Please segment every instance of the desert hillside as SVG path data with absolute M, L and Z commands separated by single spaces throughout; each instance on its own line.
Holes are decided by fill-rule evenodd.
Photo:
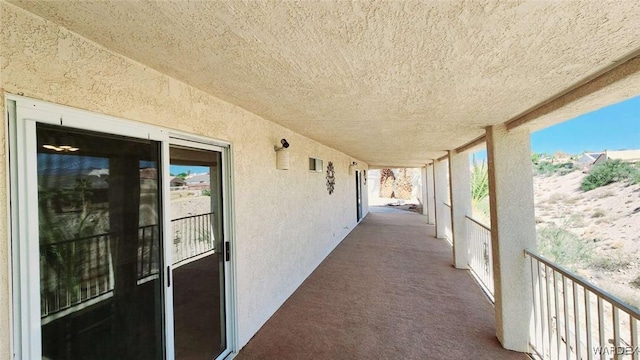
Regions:
M 588 191 L 580 190 L 580 184 L 586 175 L 579 171 L 574 171 L 564 175 L 535 175 L 534 180 L 534 187 L 539 249 L 544 255 L 561 264 L 593 283 L 634 306 L 640 308 L 640 184 L 631 185 L 627 182 L 617 182 Z

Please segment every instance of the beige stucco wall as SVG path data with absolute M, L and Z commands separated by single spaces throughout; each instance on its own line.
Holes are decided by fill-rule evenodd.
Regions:
M 351 161 L 358 161 L 360 170 L 368 167 L 363 162 L 293 132 L 283 127 L 114 53 L 62 28 L 4 2 L 0 2 L 2 21 L 0 28 L 1 94 L 11 93 L 142 122 L 180 130 L 231 142 L 233 147 L 235 205 L 239 346 L 244 345 L 271 315 L 356 224 L 354 175 L 349 175 L 348 166 Z M 10 358 L 10 270 L 8 222 L 6 132 L 6 124 L 0 128 L 0 253 L 0 358 Z M 311 173 L 308 169 L 308 157 L 321 158 L 325 166 L 333 160 L 336 174 L 336 189 L 332 196 L 327 193 L 324 173 Z M 290 141 L 291 171 L 276 171 L 274 146 L 282 137 Z

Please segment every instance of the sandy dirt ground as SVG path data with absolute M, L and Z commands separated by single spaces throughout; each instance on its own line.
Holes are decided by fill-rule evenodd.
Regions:
M 174 219 L 207 213 L 211 211 L 211 198 L 208 196 L 202 196 L 195 195 L 187 197 L 175 198 L 171 199 L 171 218 Z
M 419 214 L 423 214 L 423 206 L 419 200 L 415 198 L 407 200 L 400 200 L 392 198 L 382 198 L 369 195 L 369 206 L 379 206 L 414 212 Z
M 588 244 L 591 254 L 591 259 L 588 264 L 583 264 L 575 270 L 579 275 L 636 307 L 640 307 L 640 185 L 631 185 L 621 182 L 615 183 L 586 192 L 580 190 L 580 183 L 586 175 L 578 170 L 563 176 L 555 175 L 546 177 L 542 176 L 534 176 L 534 186 L 537 228 L 553 225 L 572 232 Z

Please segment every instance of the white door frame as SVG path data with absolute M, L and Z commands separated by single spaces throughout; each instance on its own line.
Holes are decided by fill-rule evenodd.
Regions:
M 32 190 L 37 188 L 37 155 L 36 123 L 42 123 L 156 141 L 161 143 L 162 195 L 163 229 L 165 245 L 171 230 L 171 222 L 169 214 L 169 144 L 180 144 L 199 149 L 207 149 L 222 152 L 223 226 L 224 240 L 231 244 L 231 261 L 225 263 L 225 288 L 227 349 L 218 358 L 223 359 L 237 350 L 236 266 L 235 243 L 231 143 L 167 129 L 158 126 L 127 121 L 114 117 L 9 94 L 4 97 L 8 116 L 8 141 L 9 159 L 7 167 L 10 207 L 9 212 L 11 268 L 12 348 L 15 359 L 41 359 L 41 345 L 39 250 L 38 242 L 26 240 L 38 238 L 38 201 Z M 168 284 L 170 273 L 164 276 L 165 326 L 165 359 L 174 360 L 172 290 L 173 284 Z M 165 265 L 171 265 L 171 247 L 164 246 Z
M 228 204 L 231 198 L 230 185 L 229 156 L 230 150 L 229 146 L 222 146 L 214 142 L 204 142 L 202 138 L 195 139 L 185 135 L 171 132 L 168 141 L 163 142 L 162 148 L 163 188 L 163 211 L 170 211 L 170 173 L 169 169 L 170 161 L 170 145 L 176 145 L 197 150 L 205 150 L 221 153 L 221 175 L 223 223 L 223 252 L 225 242 L 231 243 L 229 213 L 232 207 Z M 231 306 L 234 300 L 232 293 L 232 264 L 236 264 L 232 256 L 230 261 L 224 261 L 225 301 L 225 317 L 226 321 L 225 336 L 228 347 L 215 359 L 224 359 L 235 350 L 235 336 L 230 336 L 235 329 L 235 312 Z M 174 349 L 174 339 L 173 316 L 167 320 L 167 349 Z M 168 281 L 172 275 L 172 251 L 170 246 L 165 246 L 165 261 Z M 172 315 L 173 301 L 173 281 L 169 284 L 164 283 L 168 291 L 166 298 L 167 308 L 165 312 Z M 171 230 L 171 216 L 164 216 L 164 228 Z M 173 352 L 167 352 L 167 359 L 172 359 Z M 233 256 L 235 251 L 230 251 Z

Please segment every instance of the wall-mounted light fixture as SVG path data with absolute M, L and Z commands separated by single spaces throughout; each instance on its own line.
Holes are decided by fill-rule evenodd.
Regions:
M 354 174 L 356 169 L 357 169 L 357 162 L 354 161 L 353 160 L 349 166 L 349 174 L 352 175 Z
M 280 140 L 281 146 L 275 145 L 274 149 L 276 153 L 276 168 L 279 170 L 288 170 L 290 167 L 290 159 L 289 154 L 287 149 L 288 149 L 290 145 L 285 138 Z

